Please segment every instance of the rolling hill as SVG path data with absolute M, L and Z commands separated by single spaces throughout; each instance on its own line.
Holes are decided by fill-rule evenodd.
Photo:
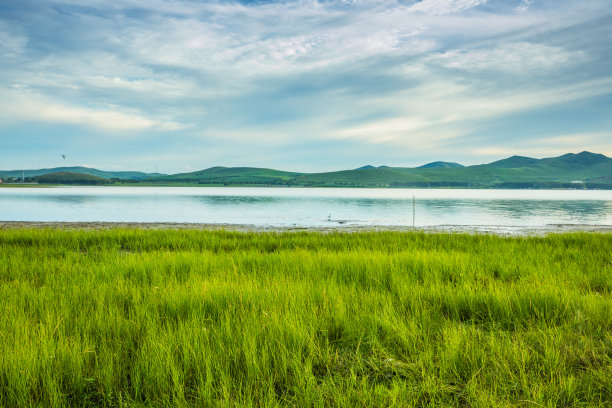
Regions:
M 303 173 L 251 167 L 215 167 L 193 172 L 168 175 L 133 172 L 110 172 L 84 167 L 57 168 L 53 169 L 0 171 L 0 177 L 21 177 L 22 172 L 28 177 L 36 177 L 51 173 L 55 179 L 66 177 L 67 183 L 79 177 L 65 174 L 88 175 L 102 179 L 119 179 L 114 182 L 135 184 L 144 183 L 156 185 L 189 184 L 200 185 L 244 185 L 263 186 L 268 185 L 322 187 L 416 187 L 421 188 L 436 187 L 489 188 L 569 188 L 580 189 L 589 188 L 612 189 L 612 159 L 604 155 L 584 151 L 576 154 L 571 153 L 556 157 L 539 159 L 521 156 L 514 156 L 486 164 L 466 166 L 450 162 L 434 162 L 415 168 L 366 165 L 356 169 L 317 173 Z
M 187 173 L 150 177 L 148 181 L 167 182 L 188 182 L 202 184 L 227 184 L 270 185 L 285 184 L 291 180 L 301 175 L 301 173 L 280 171 L 266 168 L 242 167 L 225 167 L 217 166 L 203 170 Z
M 538 162 L 540 160 L 532 158 L 521 156 L 513 156 L 508 158 L 496 161 L 488 164 L 487 166 L 491 167 L 502 168 L 518 168 L 528 166 Z
M 458 163 L 452 162 L 437 161 L 429 163 L 418 167 L 419 168 L 459 168 L 464 167 L 464 166 Z
M 313 186 L 395 187 L 455 187 L 480 188 L 612 188 L 612 159 L 603 155 L 586 152 L 576 154 L 572 153 L 557 157 L 541 159 L 517 156 L 487 164 L 463 167 L 449 167 L 439 166 L 411 168 L 394 167 L 380 168 L 368 168 L 324 173 L 306 174 L 295 179 L 295 184 Z
M 148 173 L 133 171 L 104 171 L 93 168 L 80 166 L 73 167 L 60 167 L 31 170 L 0 170 L 0 177 L 14 177 L 18 178 L 25 177 L 36 177 L 47 174 L 54 173 L 65 173 L 86 174 L 103 178 L 114 178 L 128 180 L 142 180 L 154 176 L 161 176 L 161 174 L 153 173 Z
M 65 184 L 88 185 L 98 185 L 107 184 L 112 182 L 108 179 L 88 174 L 65 172 L 57 172 L 53 173 L 49 173 L 36 177 L 39 184 Z

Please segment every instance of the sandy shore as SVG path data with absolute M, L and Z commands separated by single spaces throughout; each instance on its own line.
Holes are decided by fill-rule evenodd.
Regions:
M 148 230 L 157 229 L 182 230 L 227 230 L 245 232 L 295 232 L 302 231 L 335 232 L 384 231 L 422 231 L 432 233 L 441 232 L 464 233 L 478 233 L 502 235 L 532 235 L 539 236 L 551 233 L 578 232 L 591 232 L 612 233 L 612 225 L 558 224 L 551 224 L 543 226 L 505 226 L 483 225 L 442 225 L 419 227 L 372 225 L 363 226 L 357 225 L 340 225 L 333 223 L 329 226 L 304 227 L 292 226 L 288 227 L 247 225 L 243 224 L 212 224 L 190 223 L 147 223 L 125 222 L 30 222 L 0 221 L 0 229 L 49 228 L 67 230 L 106 230 L 120 228 L 127 228 Z

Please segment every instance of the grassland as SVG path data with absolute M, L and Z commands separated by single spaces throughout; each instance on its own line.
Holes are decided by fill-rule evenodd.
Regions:
M 64 231 L 52 229 L 0 230 L 0 406 L 86 406 L 365 406 L 442 406 L 609 407 L 612 400 L 612 234 L 571 234 L 516 238 L 476 235 L 381 232 L 343 233 L 256 233 L 153 230 Z

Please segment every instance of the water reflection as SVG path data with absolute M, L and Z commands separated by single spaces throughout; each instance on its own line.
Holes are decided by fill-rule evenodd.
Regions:
M 0 220 L 11 221 L 104 221 L 228 223 L 276 226 L 322 226 L 341 221 L 351 225 L 412 225 L 413 195 L 416 195 L 416 226 L 459 225 L 541 226 L 548 224 L 578 223 L 589 224 L 612 224 L 612 192 L 600 191 L 552 191 L 448 190 L 305 189 L 191 188 L 130 188 L 86 187 L 88 188 L 0 189 Z
M 589 201 L 531 200 L 423 200 L 417 202 L 417 209 L 424 209 L 429 212 L 436 213 L 452 213 L 457 214 L 466 212 L 484 212 L 490 214 L 494 214 L 515 219 L 538 216 L 549 216 L 556 213 L 560 218 L 575 217 L 589 217 L 606 218 L 612 211 L 612 201 Z
M 261 196 L 186 196 L 186 198 L 198 204 L 217 206 L 230 206 L 249 205 L 272 204 L 287 200 L 281 197 Z
M 57 196 L 46 196 L 38 197 L 37 200 L 42 203 L 46 202 L 55 203 L 59 205 L 77 206 L 81 205 L 85 205 L 96 201 L 100 201 L 100 197 L 80 195 L 59 195 Z

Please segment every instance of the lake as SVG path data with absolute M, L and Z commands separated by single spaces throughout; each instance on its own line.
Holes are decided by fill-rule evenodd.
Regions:
M 481 190 L 459 189 L 375 189 L 307 188 L 189 187 L 103 187 L 0 188 L 0 221 L 165 222 L 223 224 L 244 224 L 268 227 L 315 227 L 338 226 L 413 226 L 413 196 L 415 227 L 427 227 L 445 225 L 458 226 L 541 227 L 552 224 L 612 225 L 612 191 L 598 190 Z

